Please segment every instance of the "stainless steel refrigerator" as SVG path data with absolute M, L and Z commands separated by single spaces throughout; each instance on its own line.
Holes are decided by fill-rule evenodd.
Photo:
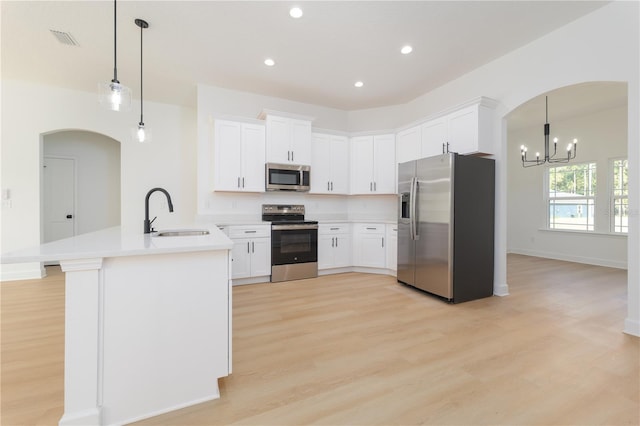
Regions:
M 495 164 L 492 159 L 448 153 L 441 155 L 399 164 L 398 173 L 399 206 L 398 210 L 398 253 L 397 276 L 398 281 L 428 292 L 452 303 L 459 303 L 493 295 L 494 268 Z

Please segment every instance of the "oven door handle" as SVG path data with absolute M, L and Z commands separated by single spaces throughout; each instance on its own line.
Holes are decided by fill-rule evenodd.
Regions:
M 318 224 L 280 224 L 276 225 L 272 225 L 272 230 L 311 230 L 318 229 Z

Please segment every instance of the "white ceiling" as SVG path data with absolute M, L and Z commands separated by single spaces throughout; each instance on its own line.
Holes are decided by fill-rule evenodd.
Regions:
M 197 83 L 229 88 L 346 110 L 362 109 L 404 103 L 538 38 L 608 3 L 601 1 L 299 1 L 305 15 L 297 21 L 289 17 L 288 10 L 295 3 L 288 1 L 118 1 L 118 77 L 139 99 L 140 29 L 134 23 L 135 18 L 145 19 L 151 25 L 144 32 L 144 100 L 194 106 Z M 97 84 L 113 78 L 113 1 L 1 1 L 2 77 L 29 80 L 86 91 L 97 91 Z M 59 43 L 49 30 L 69 32 L 80 46 L 70 46 Z M 399 50 L 406 42 L 415 48 L 411 55 L 400 55 Z M 274 58 L 276 65 L 270 68 L 262 64 L 266 57 Z M 357 89 L 352 84 L 361 79 L 365 87 Z

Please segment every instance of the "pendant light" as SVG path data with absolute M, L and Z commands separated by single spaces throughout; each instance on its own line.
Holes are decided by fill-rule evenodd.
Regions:
M 143 119 L 143 29 L 148 28 L 149 24 L 145 21 L 141 19 L 135 19 L 135 24 L 140 27 L 140 120 L 136 128 L 133 129 L 133 136 L 135 141 L 142 143 L 149 142 L 151 139 L 151 130 L 145 127 Z
M 114 0 L 114 75 L 112 80 L 107 83 L 99 83 L 99 103 L 109 109 L 115 111 L 129 111 L 131 107 L 131 90 L 119 82 L 117 76 L 117 9 L 116 0 Z
M 521 146 L 521 160 L 523 168 L 542 165 L 546 163 L 567 163 L 576 157 L 578 140 L 574 138 L 572 143 L 568 143 L 566 150 L 566 156 L 556 158 L 558 138 L 554 138 L 553 154 L 550 154 L 549 138 L 550 132 L 550 125 L 548 121 L 548 97 L 545 97 L 545 113 L 544 136 L 544 157 L 540 159 L 540 152 L 535 152 L 536 159 L 528 159 L 527 154 L 528 148 L 524 145 Z

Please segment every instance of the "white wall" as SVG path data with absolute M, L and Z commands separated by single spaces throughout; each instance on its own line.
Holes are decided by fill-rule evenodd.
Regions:
M 83 131 L 63 131 L 45 135 L 43 139 L 43 155 L 48 156 L 61 156 L 75 159 L 76 169 L 76 207 L 75 211 L 76 233 L 81 234 L 120 225 L 121 203 L 120 190 L 121 186 L 120 177 L 120 143 L 108 137 L 94 133 Z
M 493 61 L 398 108 L 376 109 L 372 116 L 370 110 L 349 112 L 350 130 L 376 126 L 377 122 L 369 117 L 394 116 L 393 122 L 413 121 L 479 96 L 485 96 L 499 101 L 498 112 L 501 118 L 521 104 L 538 95 L 564 86 L 591 81 L 616 81 L 628 83 L 628 134 L 630 231 L 628 238 L 628 313 L 624 331 L 640 336 L 640 263 L 640 205 L 640 117 L 640 57 L 640 10 L 638 2 L 615 1 L 519 49 Z M 509 293 L 506 280 L 507 200 L 507 144 L 506 121 L 499 124 L 495 143 L 496 175 L 496 275 L 495 290 L 497 294 Z
M 97 94 L 81 92 L 18 81 L 2 80 L 2 189 L 11 189 L 11 207 L 2 206 L 1 249 L 3 253 L 40 244 L 40 203 L 41 141 L 44 134 L 64 130 L 83 130 L 102 134 L 121 142 L 121 225 L 125 231 L 142 231 L 144 216 L 144 198 L 148 190 L 156 186 L 164 187 L 171 193 L 176 213 L 169 214 L 159 193 L 152 196 L 151 215 L 158 215 L 157 227 L 169 227 L 192 220 L 196 210 L 196 117 L 194 109 L 145 101 L 145 123 L 153 129 L 154 139 L 152 143 L 140 144 L 132 140 L 130 130 L 139 122 L 139 111 L 134 107 L 130 113 L 117 113 L 102 109 L 97 102 Z M 2 265 L 2 279 L 34 277 L 40 275 L 40 264 L 19 265 Z
M 198 99 L 198 123 L 207 123 L 209 114 L 216 113 L 253 117 L 263 108 L 287 111 L 316 117 L 315 127 L 349 131 L 374 130 L 400 126 L 479 96 L 486 96 L 499 101 L 495 150 L 497 171 L 496 194 L 496 294 L 508 294 L 506 278 L 507 224 L 507 141 L 506 124 L 500 119 L 521 104 L 542 93 L 564 86 L 591 81 L 628 81 L 628 146 L 630 190 L 630 230 L 628 247 L 629 269 L 628 313 L 625 330 L 640 336 L 640 231 L 640 130 L 639 3 L 622 1 L 610 4 L 511 53 L 489 63 L 404 105 L 360 111 L 344 112 L 249 94 L 206 87 L 207 100 Z M 163 186 L 176 195 L 177 216 L 190 210 L 194 212 L 197 197 L 198 211 L 210 209 L 206 205 L 208 190 L 201 175 L 196 179 L 196 149 L 199 162 L 210 153 L 199 151 L 204 145 L 196 137 L 207 129 L 197 129 L 195 111 L 178 107 L 151 103 L 145 107 L 145 120 L 154 130 L 155 141 L 151 145 L 135 146 L 127 143 L 129 126 L 136 122 L 135 111 L 128 115 L 99 111 L 94 95 L 13 82 L 2 81 L 2 187 L 14 190 L 13 208 L 2 210 L 2 251 L 38 244 L 39 238 L 38 160 L 40 135 L 53 130 L 68 129 L 84 129 L 108 135 L 123 143 L 122 176 L 123 188 L 122 227 L 141 227 L 144 193 L 153 185 Z M 157 220 L 161 223 L 171 221 L 163 215 Z
M 574 162 L 596 162 L 597 187 L 595 225 L 596 234 L 541 230 L 546 228 L 546 205 L 544 201 L 543 182 L 546 166 L 523 168 L 518 161 L 521 144 L 527 145 L 530 152 L 543 151 L 543 121 L 534 127 L 508 131 L 508 158 L 512 160 L 508 165 L 508 237 L 507 244 L 509 252 L 615 267 L 627 268 L 627 236 L 604 234 L 609 232 L 609 206 L 607 173 L 611 158 L 627 157 L 627 110 L 626 106 L 565 120 L 551 120 L 551 134 L 569 142 L 573 135 L 579 139 L 577 157 Z M 566 143 L 559 146 L 563 151 Z

